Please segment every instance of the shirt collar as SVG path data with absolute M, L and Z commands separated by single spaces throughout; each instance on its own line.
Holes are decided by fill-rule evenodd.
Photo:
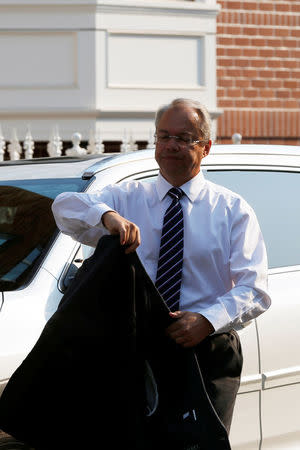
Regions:
M 198 174 L 190 180 L 181 186 L 180 187 L 191 202 L 194 202 L 196 199 L 205 182 L 205 180 L 202 170 Z M 159 173 L 156 182 L 156 187 L 158 195 L 160 202 L 166 196 L 168 192 L 173 186 Z

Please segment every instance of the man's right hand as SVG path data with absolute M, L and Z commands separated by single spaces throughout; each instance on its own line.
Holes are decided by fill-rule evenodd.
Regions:
M 118 214 L 117 212 L 113 211 L 109 211 L 104 213 L 102 217 L 102 222 L 106 229 L 113 235 L 120 234 L 120 244 L 127 246 L 125 253 L 134 252 L 141 242 L 140 233 L 139 227 Z

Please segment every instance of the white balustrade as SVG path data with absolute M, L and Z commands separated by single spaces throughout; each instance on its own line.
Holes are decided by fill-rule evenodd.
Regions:
M 63 143 L 59 135 L 58 126 L 55 126 L 50 140 L 47 145 L 47 151 L 50 157 L 57 157 L 61 156 L 63 147 Z
M 101 140 L 99 135 L 95 135 L 92 129 L 90 132 L 90 135 L 87 147 L 87 154 L 99 154 L 104 153 L 104 145 Z
M 22 148 L 19 142 L 17 135 L 16 129 L 13 129 L 12 133 L 12 137 L 10 142 L 8 145 L 8 151 L 11 160 L 19 160 L 22 152 Z
M 23 144 L 25 159 L 32 159 L 33 157 L 35 145 L 31 134 L 31 133 L 29 126 Z
M 2 129 L 0 125 L 0 161 L 3 161 L 4 160 L 4 156 L 6 147 L 6 143 L 4 139 L 4 137 L 2 133 Z
M 242 139 L 242 135 L 239 133 L 234 133 L 232 136 L 232 142 L 234 145 L 239 144 L 241 144 Z
M 89 140 L 86 149 L 81 146 L 82 137 L 81 133 L 77 132 L 73 134 L 71 139 L 72 143 L 72 147 L 66 150 L 66 156 L 79 156 L 100 154 L 104 152 L 104 145 L 99 135 L 95 134 L 93 130 L 90 130 Z M 47 152 L 50 157 L 59 157 L 62 155 L 63 145 L 63 141 L 59 135 L 58 126 L 55 126 L 50 139 L 47 145 Z M 16 160 L 20 159 L 22 152 L 22 148 L 19 142 L 16 129 L 12 129 L 12 137 L 7 147 L 10 160 Z M 124 136 L 120 148 L 121 153 L 133 152 L 138 150 L 138 146 L 135 139 L 134 139 L 132 131 L 128 132 L 124 129 Z M 28 125 L 27 133 L 23 142 L 24 154 L 25 159 L 30 159 L 34 157 L 34 153 L 35 143 Z M 6 141 L 0 126 L 0 161 L 4 160 L 6 145 Z M 155 146 L 154 133 L 152 129 L 149 132 L 149 137 L 145 148 L 152 148 Z M 242 136 L 238 133 L 234 133 L 232 136 L 232 140 L 233 144 L 240 144 L 242 140 Z
M 72 142 L 73 146 L 69 149 L 66 150 L 66 155 L 69 156 L 81 156 L 86 154 L 87 152 L 84 148 L 80 146 L 81 141 L 82 139 L 82 135 L 79 133 L 74 133 L 72 136 Z

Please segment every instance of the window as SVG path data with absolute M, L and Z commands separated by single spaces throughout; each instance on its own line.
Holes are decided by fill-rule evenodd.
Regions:
M 54 198 L 60 193 L 66 191 L 82 191 L 88 182 L 80 179 L 34 179 L 29 180 L 0 181 L 0 195 L 1 199 L 0 214 L 0 290 L 13 290 L 22 286 L 33 274 L 36 268 L 44 256 L 51 242 L 57 231 L 56 225 L 50 208 Z
M 253 208 L 258 218 L 267 248 L 269 264 L 269 268 L 291 266 L 300 264 L 300 239 L 299 235 L 300 223 L 299 193 L 300 191 L 300 173 L 296 172 L 249 170 L 218 170 L 214 171 L 208 169 L 204 176 L 213 182 L 224 186 L 242 195 L 245 199 Z

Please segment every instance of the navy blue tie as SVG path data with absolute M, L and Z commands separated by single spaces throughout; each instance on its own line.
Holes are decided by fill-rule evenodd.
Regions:
M 183 227 L 183 214 L 180 200 L 184 193 L 180 188 L 171 188 L 168 193 L 172 198 L 172 201 L 165 213 L 162 231 L 159 257 L 157 270 L 156 283 L 157 288 L 170 310 L 174 311 L 179 309 L 180 290 L 181 286 L 183 257 L 183 238 L 184 234 Z

